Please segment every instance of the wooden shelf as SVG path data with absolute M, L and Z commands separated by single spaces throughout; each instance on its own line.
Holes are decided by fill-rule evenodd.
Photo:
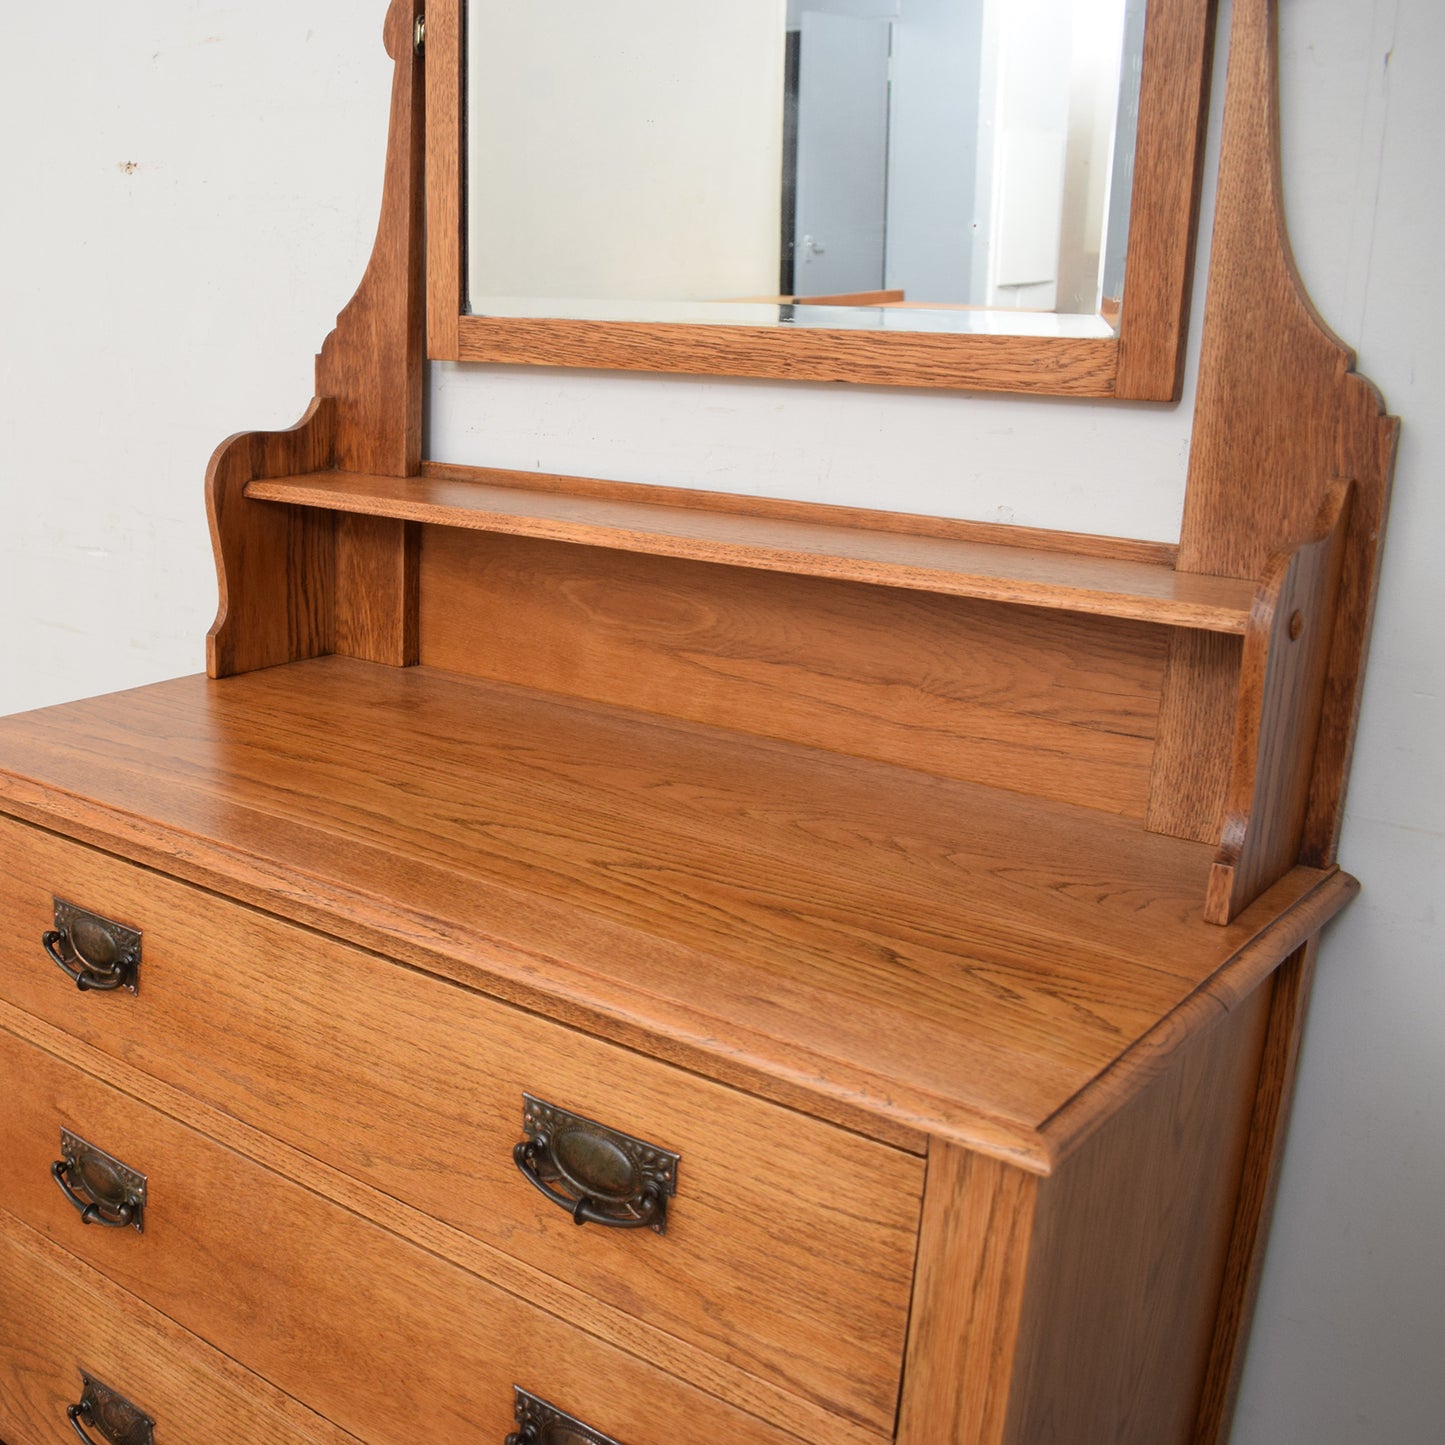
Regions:
M 0 721 L 4 810 L 124 851 L 139 861 L 494 995 L 909 1148 L 932 1132 L 1043 1170 L 1095 1098 L 1118 1093 L 1121 1069 L 1142 1068 L 1224 1014 L 1349 897 L 1353 884 L 1336 872 L 1296 868 L 1226 928 L 1204 923 L 1201 908 L 1213 850 L 1093 810 L 668 718 L 420 668 L 395 669 L 332 656 L 217 681 L 193 677 Z
M 1168 549 L 1141 544 L 1113 544 L 1135 555 L 1108 555 L 1108 544 L 1077 538 L 1082 550 L 1072 550 L 1039 532 L 962 523 L 931 525 L 933 535 L 904 529 L 909 520 L 881 512 L 885 529 L 860 510 L 741 500 L 733 511 L 714 493 L 684 503 L 680 491 L 581 483 L 568 490 L 558 479 L 503 472 L 479 472 L 466 479 L 431 473 L 404 478 L 329 471 L 249 482 L 244 492 L 251 499 L 828 578 L 1234 634 L 1244 634 L 1256 588 L 1249 580 L 1176 572 Z M 666 502 L 638 498 L 651 493 L 668 497 Z

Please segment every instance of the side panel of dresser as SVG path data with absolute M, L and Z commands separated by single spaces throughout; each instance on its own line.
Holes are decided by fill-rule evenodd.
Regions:
M 1108 1117 L 1044 1178 L 940 1144 L 931 1153 L 898 1445 L 1026 1445 L 1039 1440 L 1109 1441 L 1113 1445 L 1190 1445 L 1194 1434 L 1221 1313 L 1238 1323 L 1234 1299 L 1222 1297 L 1244 1182 L 1254 1174 L 1247 1157 L 1258 1092 L 1271 1086 L 1261 1073 L 1275 981 L 1269 981 L 1211 1029 L 1168 1058 L 1157 1078 Z

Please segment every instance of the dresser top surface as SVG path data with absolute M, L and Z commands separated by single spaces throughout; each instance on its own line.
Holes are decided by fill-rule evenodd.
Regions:
M 1212 850 L 1097 812 L 808 748 L 420 668 L 397 670 L 332 657 L 215 681 L 194 677 L 0 720 L 0 808 L 271 911 L 848 1124 L 908 1146 L 934 1131 L 1036 1167 L 1048 1167 L 1048 1127 L 1128 1061 L 1218 1016 L 1234 995 L 1225 983 L 1246 959 L 1253 984 L 1346 901 L 1354 885 L 1342 874 L 1297 868 L 1227 928 L 1200 918 Z

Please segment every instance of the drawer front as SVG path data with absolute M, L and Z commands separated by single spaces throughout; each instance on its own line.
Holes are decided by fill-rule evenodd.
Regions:
M 519 1385 L 627 1445 L 673 1445 L 680 1440 L 748 1445 L 797 1445 L 798 1434 L 743 1413 L 471 1274 L 0 1029 L 0 1086 L 10 1106 L 0 1113 L 0 1198 L 19 1218 L 196 1334 L 352 1433 L 381 1445 L 413 1445 L 416 1440 L 501 1440 L 510 1428 L 514 1387 Z M 123 1222 L 88 1224 L 53 1176 L 64 1129 L 146 1179 L 142 1230 Z M 79 1194 L 97 1171 L 78 1165 L 67 1178 Z
M 503 1251 L 742 1369 L 877 1431 L 891 1430 L 897 1399 L 923 1177 L 920 1159 L 690 1074 L 24 825 L 0 819 L 0 988 L 19 1006 Z M 522 1134 L 524 1092 L 682 1156 L 664 1234 L 583 1226 L 525 1181 L 512 1158 Z M 142 932 L 138 992 L 81 992 L 47 956 L 39 940 L 53 925 L 54 895 Z
M 66 1408 L 81 1403 L 85 1390 L 83 1372 L 110 1389 L 153 1422 L 158 1445 L 209 1440 L 262 1442 L 275 1445 L 343 1445 L 353 1439 L 75 1261 L 0 1210 L 0 1438 L 12 1445 L 32 1445 L 73 1439 Z M 90 1436 L 102 1445 L 107 1435 L 93 1428 Z

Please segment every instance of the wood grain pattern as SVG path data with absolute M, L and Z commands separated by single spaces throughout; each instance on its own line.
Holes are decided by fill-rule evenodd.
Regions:
M 1239 694 L 1242 647 L 1241 638 L 1190 630 L 1172 631 L 1162 687 L 1146 825 L 1153 831 L 1215 845 L 1222 836 Z
M 0 722 L 2 806 L 152 865 L 714 1077 L 915 1149 L 922 1129 L 1046 1170 L 1049 1157 L 1036 1129 L 1174 1009 L 1254 945 L 1278 963 L 1351 895 L 1350 881 L 1298 868 L 1226 929 L 1204 924 L 1199 907 L 1210 851 L 1095 812 L 835 755 L 418 669 L 396 672 L 332 657 L 215 683 L 193 678 Z
M 1089 397 L 1113 396 L 1118 344 L 1116 340 L 894 332 L 704 324 L 584 321 L 463 315 L 457 321 L 457 356 L 432 358 L 491 364 L 518 364 L 773 378 L 777 379 Z
M 489 1246 L 308 1153 L 289 1146 L 199 1099 L 96 1049 L 0 1000 L 0 1028 L 176 1119 L 181 1119 L 223 1146 L 471 1272 L 564 1321 L 577 1324 L 604 1341 L 685 1380 L 753 1416 L 789 1420 L 806 1440 L 826 1439 L 839 1445 L 878 1445 L 878 1434 L 732 1365 L 715 1353 L 693 1346 L 625 1309 L 626 1293 L 613 1289 L 619 1301 L 606 1301 L 586 1293 L 561 1276 L 535 1269 L 507 1252 Z
M 454 671 L 804 743 L 1136 817 L 1143 814 L 1165 636 L 1158 628 L 879 588 L 429 527 L 422 546 L 421 661 Z
M 1204 1376 L 1243 1164 L 1268 1010 L 1269 990 L 1259 989 L 1219 1026 L 1196 1039 L 1149 1089 L 1133 1098 L 1051 1178 L 1039 1184 L 1006 1439 L 1018 1445 L 1046 1440 L 1107 1441 L 1114 1445 L 1188 1445 Z
M 335 398 L 337 411 L 336 466 L 401 477 L 419 470 L 422 446 L 425 332 L 424 213 L 424 72 L 414 47 L 414 27 L 425 0 L 392 0 L 383 30 L 386 48 L 394 63 L 393 92 L 381 211 L 374 248 L 365 277 L 324 344 L 316 365 L 316 394 Z M 337 526 L 335 651 L 367 660 L 403 667 L 415 661 L 417 536 L 406 524 L 350 519 Z
M 336 608 L 334 650 L 343 655 L 394 666 L 412 666 L 419 660 L 418 613 L 421 534 L 416 522 L 342 513 L 335 517 Z
M 503 534 L 524 536 L 1064 610 L 1235 633 L 1244 631 L 1251 591 L 1237 580 L 1179 573 L 1170 568 L 1006 545 L 829 526 L 826 522 L 763 520 L 754 515 L 597 498 L 432 477 L 382 477 L 331 472 L 259 481 L 247 488 L 249 498 Z
M 428 347 L 432 359 L 667 371 L 1084 396 L 1166 399 L 1176 395 L 1185 336 L 1213 11 L 1212 0 L 1153 0 L 1148 21 L 1126 291 L 1119 338 L 1093 340 L 734 326 L 521 319 L 460 315 L 466 228 L 460 200 L 464 185 L 462 13 L 459 0 L 439 0 L 428 7 L 428 103 L 434 120 L 428 138 L 431 233 L 429 271 L 437 294 L 431 308 Z
M 0 1209 L 0 1430 L 10 1445 L 70 1438 L 65 1407 L 81 1399 L 82 1385 L 78 1363 L 156 1419 L 156 1439 L 166 1442 L 218 1439 L 286 1445 L 347 1445 L 355 1439 L 195 1338 Z
M 1280 971 L 1280 957 L 1269 936 L 1287 921 L 1281 918 L 1212 978 L 1208 986 L 1188 998 L 1047 1122 L 1041 1129 L 1056 1169 L 1123 1106 L 1171 1068 L 1180 1053 L 1251 1000 Z M 1342 906 L 1339 900 L 1314 898 L 1302 908 L 1308 919 L 1298 933 L 1290 927 L 1290 937 L 1318 938 L 1318 931 Z M 1359 884 L 1348 875 L 1339 874 L 1332 881 L 1347 901 L 1358 894 Z
M 295 473 L 300 466 L 330 466 L 334 458 L 336 407 L 330 399 L 316 399 L 296 427 L 280 433 L 241 433 L 220 444 L 209 463 L 205 486 L 207 511 L 218 576 L 218 612 L 207 638 L 207 665 L 210 676 L 221 677 L 329 653 L 333 644 L 333 519 L 310 509 L 261 507 L 246 500 L 245 487 L 254 478 Z
M 1002 1445 L 1026 1283 L 1039 1181 L 1004 1164 L 936 1142 L 931 1146 L 897 1445 Z
M 1299 855 L 1329 652 L 1336 620 L 1336 607 L 1350 507 L 1350 486 L 1340 482 L 1327 492 L 1314 540 L 1273 558 L 1262 581 L 1244 644 L 1231 774 L 1221 846 L 1211 871 L 1204 914 L 1210 922 L 1225 923 L 1287 869 Z
M 463 0 L 431 0 L 426 4 L 427 32 L 425 49 L 426 169 L 426 209 L 427 355 L 434 360 L 459 358 L 458 320 L 466 306 L 466 286 L 462 276 L 465 241 L 464 181 L 465 147 L 462 134 L 464 76 L 463 33 Z
M 1397 428 L 1371 384 L 1352 372 L 1353 356 L 1325 327 L 1302 290 L 1285 233 L 1279 168 L 1276 0 L 1239 0 L 1235 3 L 1210 281 L 1180 554 L 1180 569 L 1258 579 L 1273 554 L 1309 535 L 1332 478 L 1353 481 L 1354 499 L 1345 549 L 1344 568 L 1302 851 L 1312 865 L 1332 862 L 1355 719 Z M 1192 746 L 1185 730 L 1165 719 L 1162 735 Z
M 1288 960 L 1273 979 L 1268 1024 L 1256 1097 L 1210 1355 L 1192 1445 L 1225 1445 L 1233 1415 L 1262 1271 L 1263 1256 L 1272 1217 L 1318 947 L 1317 937 Z
M 1151 0 L 1147 10 L 1122 312 L 1120 318 L 1114 395 L 1123 400 L 1177 400 L 1181 392 L 1186 358 L 1195 243 L 1202 179 L 1216 8 L 1212 0 Z
M 414 537 L 403 528 L 344 524 L 338 550 L 336 520 L 311 510 L 260 507 L 245 499 L 245 486 L 254 480 L 338 465 L 386 475 L 415 472 L 420 465 L 424 342 L 422 224 L 423 207 L 421 73 L 413 52 L 411 31 L 422 0 L 394 0 L 386 18 L 385 43 L 396 64 L 382 209 L 375 247 L 364 278 L 316 360 L 316 398 L 300 423 L 288 433 L 240 433 L 217 448 L 207 475 L 206 494 L 220 595 L 219 613 L 208 637 L 208 672 L 222 677 L 340 650 L 372 661 L 405 662 L 407 637 L 415 634 Z
M 30 965 L 6 972 L 0 992 L 23 1009 L 434 1217 L 569 1284 L 794 1395 L 884 1431 L 895 1409 L 923 1173 L 919 1160 L 603 1043 L 55 837 L 0 819 L 0 950 Z M 665 1237 L 577 1226 L 523 1181 L 510 1156 L 520 1131 L 523 1090 L 681 1153 L 683 1162 Z M 56 893 L 143 930 L 143 986 L 135 999 L 78 994 L 38 946 Z M 225 967 L 197 970 L 198 955 L 212 939 L 225 939 Z M 568 1317 L 585 1325 L 593 1314 L 586 1300 L 571 1304 Z
M 0 1079 L 19 1102 L 0 1119 L 0 1169 L 7 1205 L 16 1216 L 231 1357 L 342 1427 L 376 1445 L 410 1445 L 420 1439 L 502 1438 L 511 1426 L 512 1386 L 521 1383 L 633 1445 L 667 1445 L 692 1429 L 697 1437 L 760 1445 L 796 1445 L 795 1433 L 748 1416 L 563 1322 L 210 1140 L 205 1136 L 0 1030 Z M 145 1232 L 85 1228 L 49 1175 L 61 1127 L 69 1127 L 149 1175 Z
M 384 44 L 395 66 L 380 218 L 374 248 L 363 279 L 324 344 L 317 361 L 317 395 L 333 398 L 338 422 L 334 465 L 346 470 L 393 475 L 414 474 L 420 466 L 422 434 L 425 281 L 423 239 L 425 197 L 423 74 L 413 43 L 415 21 L 423 10 L 422 0 L 391 0 L 384 25 Z
M 669 486 L 424 462 L 422 476 L 441 481 L 479 483 L 545 493 L 564 493 L 579 498 L 653 504 L 666 507 L 857 530 L 1005 546 L 1172 567 L 1179 551 L 1175 544 L 884 510 L 714 491 L 686 486 Z

